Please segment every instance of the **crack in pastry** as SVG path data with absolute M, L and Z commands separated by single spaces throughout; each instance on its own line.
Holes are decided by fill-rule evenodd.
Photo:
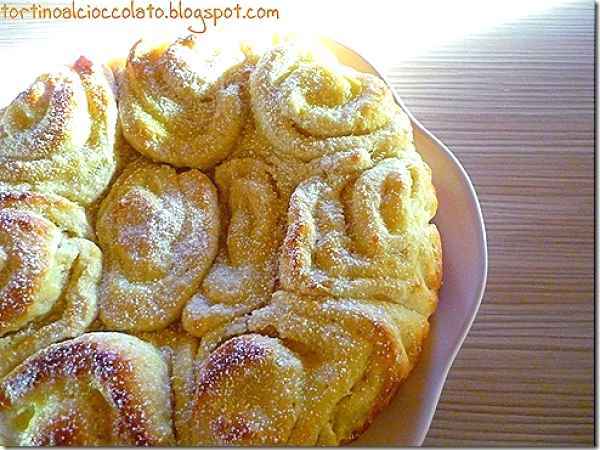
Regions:
M 216 189 L 208 177 L 197 170 L 177 172 L 172 167 L 142 161 L 138 161 L 129 166 L 115 183 L 101 205 L 97 217 L 97 232 L 100 245 L 104 252 L 105 260 L 99 298 L 100 318 L 110 329 L 136 331 L 150 331 L 162 329 L 179 318 L 183 306 L 195 291 L 212 263 L 217 251 L 219 230 L 219 213 Z
M 183 325 L 188 332 L 199 337 L 267 303 L 274 289 L 276 253 L 281 241 L 282 233 L 280 220 L 283 208 L 277 190 L 266 165 L 256 160 L 246 158 L 227 161 L 215 170 L 215 180 L 220 194 L 222 218 L 221 248 L 212 267 L 204 279 L 200 290 L 185 307 L 182 318 Z
M 136 161 L 141 160 L 147 160 L 141 154 L 133 149 L 127 142 L 123 136 L 119 124 L 115 144 L 115 151 L 116 167 L 110 182 L 108 189 L 93 202 L 86 207 L 87 216 L 93 228 L 96 226 L 96 217 L 101 204 L 111 187 L 127 167 Z
M 366 150 L 376 159 L 397 154 L 401 151 L 414 148 L 410 122 L 407 116 L 396 104 L 390 91 L 382 80 L 370 74 L 361 73 L 339 64 L 334 56 L 321 47 L 306 48 L 296 43 L 287 43 L 267 51 L 260 59 L 250 78 L 250 92 L 252 109 L 259 128 L 280 155 L 306 162 L 335 152 L 360 148 Z
M 292 196 L 288 213 L 288 228 L 280 256 L 280 278 L 283 289 L 310 295 L 330 295 L 338 297 L 355 297 L 396 302 L 428 316 L 434 311 L 437 303 L 437 292 L 441 283 L 441 248 L 439 234 L 435 225 L 428 223 L 438 207 L 429 169 L 416 152 L 407 152 L 396 157 L 383 160 L 371 168 L 348 178 L 329 179 L 325 176 L 315 177 L 301 183 Z
M 102 66 L 93 63 L 84 57 L 80 57 L 72 66 L 39 76 L 29 88 L 17 96 L 0 114 L 0 182 L 13 186 L 27 186 L 37 191 L 58 194 L 84 206 L 90 204 L 104 192 L 115 170 L 116 162 L 114 152 L 117 118 L 117 108 L 114 96 L 112 72 Z
M 175 324 L 157 332 L 150 332 L 138 333 L 137 337 L 153 345 L 160 350 L 169 367 L 169 372 L 173 410 L 173 421 L 177 446 L 192 446 L 192 441 L 189 423 L 191 416 L 191 404 L 195 387 L 194 374 L 194 363 L 198 345 L 198 340 L 186 333 L 179 324 Z
M 234 145 L 243 127 L 249 108 L 245 84 L 255 58 L 249 50 L 240 46 L 227 48 L 215 48 L 193 35 L 168 44 L 155 46 L 139 41 L 131 49 L 125 70 L 120 83 L 119 106 L 123 132 L 128 141 L 137 151 L 154 160 L 171 164 L 178 167 L 210 168 L 225 159 Z
M 4 375 L 31 354 L 50 344 L 82 334 L 97 315 L 97 289 L 101 274 L 101 252 L 91 240 L 93 233 L 87 221 L 83 208 L 61 197 L 27 191 L 1 191 L 0 196 L 0 352 L 0 376 Z
M 310 176 L 310 171 L 309 164 L 292 158 L 285 158 L 275 153 L 273 146 L 260 130 L 257 126 L 256 122 L 252 116 L 246 122 L 237 143 L 233 149 L 228 159 L 230 160 L 246 158 L 256 159 L 267 165 L 267 170 L 275 182 L 283 204 L 287 205 L 290 196 L 295 188 L 301 181 Z
M 257 126 L 255 120 L 249 119 L 246 124 L 239 141 L 231 154 L 230 159 L 245 158 L 257 159 L 267 165 L 267 170 L 274 180 L 280 195 L 282 203 L 287 207 L 292 193 L 301 182 L 313 176 L 322 175 L 331 178 L 352 174 L 370 167 L 374 164 L 371 155 L 365 148 L 358 148 L 343 150 L 317 158 L 307 162 L 277 153 L 272 145 Z
M 209 352 L 200 357 L 191 426 L 195 444 L 218 445 L 335 445 L 354 439 L 371 421 L 378 411 L 386 405 L 398 386 L 413 368 L 428 330 L 428 321 L 422 316 L 399 305 L 364 300 L 302 297 L 279 290 L 270 304 L 253 312 L 236 334 L 227 336 Z
M 0 382 L 0 420 L 10 426 L 4 444 L 20 446 L 82 446 L 141 445 L 165 446 L 174 444 L 172 430 L 168 370 L 159 352 L 151 345 L 126 334 L 97 332 L 49 346 L 27 359 Z

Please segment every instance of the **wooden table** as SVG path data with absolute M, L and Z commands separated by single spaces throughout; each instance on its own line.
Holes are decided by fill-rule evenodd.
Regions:
M 470 174 L 480 198 L 488 232 L 489 268 L 488 287 L 477 319 L 451 371 L 425 445 L 430 446 L 592 444 L 594 440 L 594 300 L 593 288 L 594 232 L 594 3 L 590 0 L 572 2 L 461 37 L 408 58 L 394 59 L 395 40 L 386 62 L 387 74 L 413 114 L 456 154 Z M 92 23 L 83 25 L 36 22 L 0 22 L 0 50 L 16 58 L 62 32 L 64 40 L 77 40 L 84 28 L 89 38 Z M 352 32 L 350 9 L 338 25 Z M 301 13 L 301 8 L 290 3 L 284 8 L 288 17 Z M 357 21 L 374 11 L 359 8 L 353 12 Z M 383 22 L 390 18 L 380 14 L 367 20 Z M 369 38 L 368 34 L 355 33 L 357 42 Z M 401 33 L 398 26 L 384 34 Z M 23 78 L 20 88 L 30 82 Z
M 472 178 L 482 206 L 488 234 L 489 270 L 487 289 L 478 316 L 450 372 L 425 445 L 436 446 L 594 444 L 594 48 L 594 2 L 578 1 L 473 35 L 395 65 L 387 74 L 413 114 L 456 154 Z

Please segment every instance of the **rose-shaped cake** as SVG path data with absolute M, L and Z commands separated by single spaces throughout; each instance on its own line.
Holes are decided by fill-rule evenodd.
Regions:
M 197 445 L 339 445 L 353 440 L 368 427 L 417 364 L 429 330 L 429 317 L 435 312 L 442 275 L 441 237 L 432 221 L 438 207 L 431 171 L 414 146 L 410 121 L 382 80 L 343 66 L 325 50 L 287 40 L 258 54 L 247 45 L 214 46 L 200 35 L 159 44 L 137 41 L 124 65 L 112 65 L 118 84 L 120 122 L 95 129 L 98 118 L 109 117 L 110 108 L 85 98 L 93 67 L 81 60 L 63 75 L 45 76 L 2 113 L 0 129 L 0 188 L 0 234 L 0 443 L 11 445 Z M 6 168 L 20 158 L 20 153 L 53 169 L 36 181 L 8 177 Z M 114 130 L 117 145 L 94 146 L 92 136 L 106 136 L 97 130 Z M 79 166 L 82 176 L 65 179 L 64 161 L 69 171 Z M 28 148 L 29 143 L 39 142 L 44 130 L 52 130 L 43 146 Z M 86 210 L 58 194 L 85 205 Z

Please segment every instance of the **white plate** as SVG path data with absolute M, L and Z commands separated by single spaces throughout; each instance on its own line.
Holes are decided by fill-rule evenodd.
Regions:
M 437 310 L 430 320 L 431 330 L 419 362 L 407 380 L 400 388 L 389 406 L 378 416 L 370 427 L 354 444 L 359 445 L 379 445 L 418 446 L 422 444 L 428 431 L 449 370 L 474 320 L 483 296 L 487 274 L 487 248 L 485 228 L 479 202 L 467 173 L 449 149 L 418 122 L 394 92 L 396 101 L 408 115 L 412 122 L 417 150 L 431 167 L 439 204 L 437 213 L 433 221 L 440 231 L 443 250 L 443 282 Z M 358 70 L 375 74 L 381 78 L 394 90 L 385 77 L 362 56 L 337 42 L 323 38 L 323 42 L 335 53 L 341 62 Z

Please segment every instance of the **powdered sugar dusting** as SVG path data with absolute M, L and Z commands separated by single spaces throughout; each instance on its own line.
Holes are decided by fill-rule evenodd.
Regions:
M 381 80 L 372 75 L 355 72 L 339 65 L 330 57 L 312 49 L 307 49 L 294 44 L 282 44 L 263 55 L 251 77 L 250 86 L 253 112 L 262 130 L 279 153 L 307 161 L 340 151 L 363 148 L 375 156 L 390 155 L 411 148 L 410 124 Z
M 221 241 L 221 247 L 214 263 L 203 281 L 200 291 L 188 304 L 184 310 L 182 318 L 183 325 L 188 332 L 200 337 L 268 302 L 275 286 L 275 255 L 281 239 L 281 224 L 282 214 L 278 192 L 266 166 L 258 161 L 248 158 L 231 160 L 218 167 L 215 174 L 216 182 L 220 192 L 220 205 L 222 213 L 222 230 L 226 235 Z

